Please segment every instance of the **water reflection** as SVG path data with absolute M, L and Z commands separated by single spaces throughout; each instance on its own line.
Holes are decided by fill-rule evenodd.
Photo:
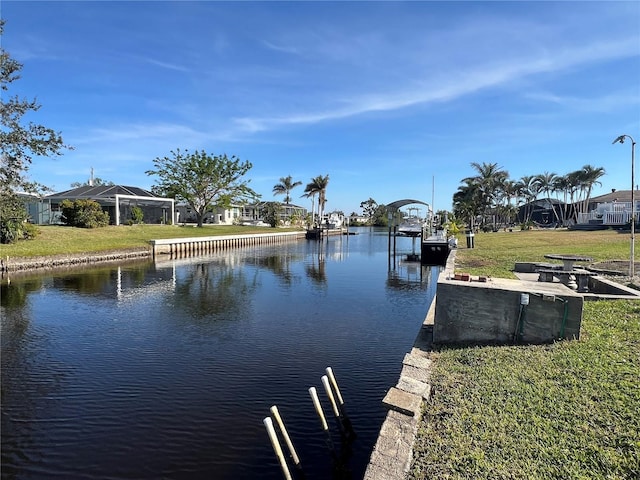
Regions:
M 396 263 L 396 269 L 390 268 L 387 283 L 390 288 L 402 289 L 425 290 L 430 286 L 432 268 L 428 266 L 423 265 L 418 261 L 413 261 L 401 260 Z
M 0 284 L 0 306 L 7 309 L 9 311 L 23 307 L 26 303 L 26 300 L 29 293 L 37 291 L 41 289 L 43 284 L 42 278 L 32 278 L 24 281 L 15 283 L 12 285 L 7 282 Z
M 175 292 L 170 301 L 177 307 L 188 313 L 193 319 L 212 318 L 238 318 L 247 313 L 251 303 L 252 294 L 255 290 L 257 282 L 256 275 L 248 276 L 245 271 L 233 267 L 233 262 L 228 263 L 221 259 L 217 259 L 208 263 L 191 264 L 183 268 L 180 276 L 176 279 Z
M 294 265 L 303 260 L 304 256 L 299 250 L 294 249 L 289 245 L 284 244 L 279 252 L 264 256 L 256 254 L 246 256 L 245 263 L 254 267 L 268 270 L 276 276 L 280 281 L 282 286 L 289 287 L 296 281 L 297 277 L 294 271 Z
M 37 464 L 40 460 L 38 450 L 44 440 L 36 432 L 37 422 L 48 414 L 48 402 L 42 399 L 55 398 L 70 372 L 64 361 L 52 355 L 51 348 L 54 341 L 53 335 L 45 329 L 32 325 L 33 313 L 28 303 L 28 296 L 42 289 L 45 282 L 40 279 L 32 279 L 10 286 L 5 284 L 0 287 L 1 323 L 0 352 L 1 350 L 2 380 L 0 390 L 2 446 L 1 452 L 2 478 L 19 478 L 20 469 L 14 466 L 22 464 Z

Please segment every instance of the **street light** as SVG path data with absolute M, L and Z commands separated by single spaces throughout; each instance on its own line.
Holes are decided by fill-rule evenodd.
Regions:
M 634 190 L 635 186 L 634 173 L 634 152 L 636 143 L 631 135 L 623 134 L 616 138 L 612 143 L 619 143 L 623 144 L 625 139 L 628 138 L 631 142 L 631 247 L 629 269 L 629 276 L 634 278 L 634 255 L 635 233 L 635 207 Z

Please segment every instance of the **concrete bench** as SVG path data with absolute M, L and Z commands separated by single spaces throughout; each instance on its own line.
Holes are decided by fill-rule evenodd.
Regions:
M 588 292 L 589 282 L 589 278 L 598 274 L 585 270 L 577 270 L 575 269 L 568 271 L 560 269 L 541 269 L 537 271 L 539 275 L 538 282 L 553 282 L 555 277 L 561 282 L 573 290 L 576 290 L 581 293 L 585 293 Z
M 536 263 L 535 266 L 535 271 L 537 272 L 541 270 L 562 270 L 563 268 L 563 264 L 555 263 Z

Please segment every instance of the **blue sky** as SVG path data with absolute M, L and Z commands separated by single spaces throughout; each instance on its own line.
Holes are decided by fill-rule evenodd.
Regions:
M 43 108 L 28 118 L 61 132 L 74 149 L 55 159 L 35 159 L 30 177 L 61 192 L 77 181 L 87 181 L 92 166 L 96 176 L 115 183 L 150 188 L 155 180 L 144 173 L 153 166 L 152 160 L 178 148 L 233 155 L 254 164 L 247 177 L 264 200 L 283 200 L 272 195 L 272 188 L 284 175 L 303 182 L 292 194 L 294 202 L 310 208 L 310 200 L 299 198 L 311 177 L 329 174 L 327 210 L 360 211 L 359 204 L 371 197 L 381 204 L 408 197 L 435 204 L 436 210 L 451 208 L 451 199 L 463 178 L 474 174 L 470 162 L 499 164 L 514 178 L 546 172 L 565 174 L 588 164 L 607 169 L 594 195 L 630 188 L 631 144 L 611 145 L 616 136 L 627 133 L 640 142 L 640 2 L 208 2 L 58 2 L 2 1 L 0 8 L 6 23 L 2 46 L 24 66 L 21 79 L 13 84 L 9 93 L 37 99 Z

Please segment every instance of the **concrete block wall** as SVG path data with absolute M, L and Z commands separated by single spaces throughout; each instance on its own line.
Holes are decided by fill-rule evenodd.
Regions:
M 491 279 L 487 282 L 473 282 L 448 279 L 441 276 L 438 282 L 437 291 L 433 339 L 434 343 L 467 344 L 499 344 L 520 343 L 547 343 L 561 338 L 568 339 L 579 338 L 583 306 L 583 297 L 561 284 L 502 279 Z M 526 294 L 527 305 L 522 305 L 522 294 Z

